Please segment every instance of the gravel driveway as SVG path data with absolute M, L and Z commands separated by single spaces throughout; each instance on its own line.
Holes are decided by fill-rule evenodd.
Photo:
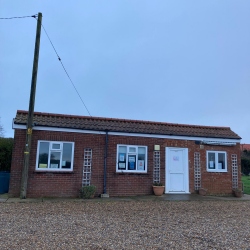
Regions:
M 250 249 L 250 202 L 238 201 L 142 201 L 82 201 L 76 202 L 68 201 L 60 202 L 22 203 L 0 203 L 0 249 L 107 249 Z

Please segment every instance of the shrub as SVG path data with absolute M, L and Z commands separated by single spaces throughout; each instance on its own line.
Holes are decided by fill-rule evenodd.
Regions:
M 88 199 L 93 198 L 96 190 L 96 186 L 92 185 L 88 186 L 85 186 L 80 189 L 80 197 L 86 199 Z
M 250 159 L 245 156 L 242 156 L 241 161 L 241 165 L 242 173 L 246 175 L 249 175 L 250 171 Z
M 11 165 L 12 152 L 13 146 L 13 142 L 14 142 L 13 138 L 4 138 L 0 137 L 0 171 L 10 171 Z
M 162 183 L 158 182 L 154 182 L 153 185 L 154 186 L 164 186 Z

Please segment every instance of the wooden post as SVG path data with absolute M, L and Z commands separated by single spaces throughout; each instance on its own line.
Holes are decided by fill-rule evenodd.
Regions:
M 31 147 L 32 128 L 33 126 L 33 117 L 35 101 L 36 83 L 37 79 L 38 65 L 39 53 L 40 41 L 41 31 L 42 17 L 42 13 L 38 13 L 37 27 L 36 34 L 36 38 L 34 54 L 33 67 L 32 76 L 31 87 L 29 105 L 29 109 L 27 123 L 26 141 L 25 146 L 24 159 L 24 163 L 22 173 L 21 185 L 20 198 L 22 199 L 26 199 L 27 187 L 28 177 L 29 163 Z

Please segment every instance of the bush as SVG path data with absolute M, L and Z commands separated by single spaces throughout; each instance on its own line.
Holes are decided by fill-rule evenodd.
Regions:
M 154 186 L 164 186 L 162 183 L 158 182 L 154 182 L 153 185 Z
M 13 146 L 14 141 L 13 138 L 4 138 L 0 137 L 0 171 L 10 171 L 11 165 L 12 152 Z
M 88 186 L 85 186 L 80 189 L 80 197 L 86 199 L 88 199 L 93 198 L 96 190 L 96 186 L 92 185 Z
M 241 170 L 244 175 L 249 175 L 250 173 L 250 151 L 248 150 L 243 150 L 241 154 Z

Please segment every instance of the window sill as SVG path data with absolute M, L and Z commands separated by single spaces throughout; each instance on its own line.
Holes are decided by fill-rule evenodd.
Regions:
M 113 174 L 118 175 L 150 175 L 148 173 L 136 172 L 116 172 Z
M 65 173 L 69 174 L 73 174 L 74 173 L 73 170 L 67 171 L 63 171 L 49 170 L 34 170 L 33 173 L 46 173 L 61 174 L 67 174 Z
M 221 170 L 223 171 L 219 170 L 208 170 L 207 168 L 207 172 L 214 173 L 226 173 L 229 171 L 225 170 Z

